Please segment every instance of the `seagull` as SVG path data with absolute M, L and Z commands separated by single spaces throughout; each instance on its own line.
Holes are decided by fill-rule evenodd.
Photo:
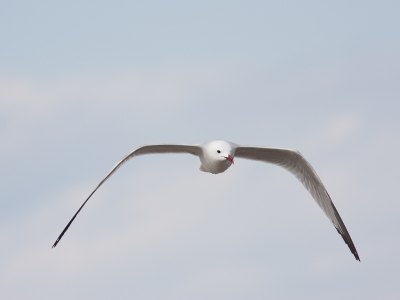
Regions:
M 75 214 L 56 240 L 52 248 L 55 248 L 78 214 L 91 197 L 107 179 L 111 177 L 122 165 L 132 158 L 138 156 L 150 154 L 181 153 L 191 154 L 199 157 L 201 163 L 200 167 L 200 171 L 216 174 L 224 172 L 234 163 L 234 158 L 240 158 L 264 162 L 280 166 L 293 174 L 306 188 L 337 230 L 355 257 L 357 261 L 361 261 L 352 240 L 340 216 L 322 182 L 310 164 L 298 151 L 289 149 L 279 148 L 248 146 L 241 146 L 237 144 L 220 140 L 213 141 L 194 145 L 186 144 L 157 144 L 143 145 L 136 148 L 120 160 L 100 182 Z

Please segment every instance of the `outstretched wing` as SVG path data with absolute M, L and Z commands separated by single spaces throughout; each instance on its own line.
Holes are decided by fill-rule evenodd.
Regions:
M 296 176 L 310 193 L 321 208 L 333 224 L 346 243 L 357 260 L 361 261 L 351 238 L 343 222 L 330 197 L 324 186 L 316 173 L 310 164 L 298 151 L 286 149 L 259 147 L 241 146 L 237 146 L 235 153 L 235 157 L 238 157 L 253 160 L 261 161 L 281 166 Z
M 188 153 L 196 156 L 200 156 L 202 150 L 200 145 L 174 144 L 156 144 L 154 145 L 144 145 L 138 147 L 132 151 L 118 162 L 97 186 L 85 201 L 69 222 L 55 242 L 52 248 L 56 247 L 59 242 L 67 230 L 78 214 L 87 202 L 100 186 L 126 162 L 132 158 L 138 156 L 148 154 L 174 153 Z

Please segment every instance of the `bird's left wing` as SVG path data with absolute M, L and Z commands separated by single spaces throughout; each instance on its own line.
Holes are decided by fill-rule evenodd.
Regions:
M 153 145 L 143 145 L 138 147 L 132 151 L 120 160 L 101 181 L 85 201 L 69 222 L 55 242 L 52 248 L 56 247 L 59 242 L 69 227 L 83 207 L 100 186 L 126 162 L 132 158 L 138 156 L 148 154 L 176 153 L 186 153 L 191 154 L 196 156 L 200 156 L 202 149 L 200 145 L 176 144 L 155 144 Z
M 312 196 L 333 224 L 346 243 L 357 260 L 360 260 L 357 251 L 351 238 L 342 220 L 329 195 L 314 169 L 312 167 L 310 163 L 296 150 L 275 148 L 243 146 L 235 145 L 235 157 L 239 157 L 247 159 L 261 161 L 277 165 L 283 167 L 297 177 Z

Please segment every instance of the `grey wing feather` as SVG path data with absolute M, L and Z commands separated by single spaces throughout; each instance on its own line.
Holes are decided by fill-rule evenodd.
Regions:
M 235 157 L 239 157 L 247 159 L 261 161 L 277 165 L 283 167 L 297 177 L 309 192 L 333 224 L 346 243 L 357 260 L 361 261 L 351 238 L 342 220 L 329 195 L 317 174 L 309 163 L 298 151 L 287 149 L 243 146 L 237 146 L 235 152 Z
M 64 229 L 53 245 L 52 248 L 56 247 L 58 243 L 61 239 L 67 230 L 78 214 L 87 202 L 100 186 L 109 178 L 126 162 L 132 158 L 138 156 L 148 154 L 174 153 L 186 153 L 191 154 L 196 156 L 200 156 L 202 150 L 200 145 L 176 144 L 155 144 L 153 145 L 146 145 L 140 146 L 135 149 L 128 154 L 119 161 L 101 181 L 85 201 Z

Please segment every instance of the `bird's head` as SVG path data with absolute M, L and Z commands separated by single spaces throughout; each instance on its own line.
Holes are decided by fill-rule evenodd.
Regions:
M 230 162 L 230 164 L 234 164 L 234 151 L 231 145 L 227 142 L 219 140 L 208 143 L 207 152 L 209 158 L 216 162 Z

